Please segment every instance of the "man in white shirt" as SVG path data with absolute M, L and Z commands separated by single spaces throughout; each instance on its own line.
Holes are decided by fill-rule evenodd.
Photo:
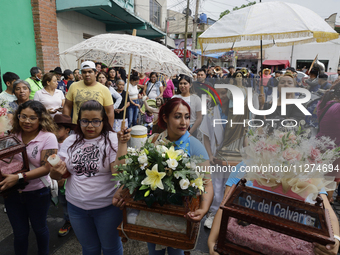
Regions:
M 3 80 L 7 87 L 8 88 L 4 91 L 0 93 L 0 105 L 4 105 L 4 104 L 8 105 L 9 103 L 14 101 L 17 100 L 17 99 L 13 92 L 13 84 L 16 80 L 20 79 L 18 75 L 12 72 L 6 72 L 3 76 Z

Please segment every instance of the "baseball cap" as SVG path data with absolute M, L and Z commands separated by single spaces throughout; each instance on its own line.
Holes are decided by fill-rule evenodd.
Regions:
M 90 68 L 92 69 L 96 69 L 95 63 L 92 61 L 85 61 L 81 63 L 81 70 Z

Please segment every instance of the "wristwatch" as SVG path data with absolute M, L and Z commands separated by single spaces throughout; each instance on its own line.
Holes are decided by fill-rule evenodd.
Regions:
M 25 182 L 24 175 L 21 173 L 19 173 L 18 176 L 19 177 L 18 182 L 19 184 L 23 184 Z

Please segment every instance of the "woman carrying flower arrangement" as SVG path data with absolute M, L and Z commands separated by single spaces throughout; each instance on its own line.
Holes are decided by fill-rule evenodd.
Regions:
M 200 157 L 201 162 L 198 166 L 205 167 L 209 166 L 209 157 L 203 145 L 187 131 L 190 124 L 190 107 L 185 101 L 179 98 L 173 98 L 160 108 L 158 125 L 166 130 L 160 134 L 155 134 L 151 136 L 145 146 L 149 146 L 150 150 L 144 149 L 145 153 L 143 152 L 139 155 L 137 155 L 139 164 L 142 168 L 146 168 L 146 177 L 141 182 L 144 196 L 149 196 L 153 192 L 161 191 L 169 186 L 165 179 L 173 175 L 175 182 L 179 182 L 180 190 L 175 193 L 194 189 L 201 192 L 201 200 L 200 207 L 196 210 L 192 212 L 188 212 L 184 217 L 193 222 L 199 222 L 209 210 L 213 197 L 213 188 L 210 179 L 210 174 L 205 175 L 198 172 L 195 173 L 193 169 L 198 169 L 194 165 L 194 157 Z M 158 151 L 163 159 L 162 166 L 155 164 L 152 166 L 148 165 L 148 160 L 152 160 L 150 155 Z M 152 243 L 148 243 L 149 255 L 161 255 L 165 254 L 166 249 L 156 250 L 156 245 Z M 113 199 L 113 203 L 116 207 L 124 205 L 124 201 L 117 192 Z M 167 247 L 168 254 L 173 255 L 180 255 L 185 254 L 183 250 Z M 153 142 L 156 147 L 147 145 Z M 120 176 L 124 179 L 124 174 Z M 168 145 L 172 142 L 172 146 Z M 202 193 L 203 189 L 206 192 Z
M 125 162 L 125 160 L 118 160 L 119 157 L 127 153 L 127 143 L 130 137 L 129 129 L 125 135 L 123 132 L 113 133 L 103 106 L 95 100 L 91 100 L 82 104 L 79 112 L 77 124 L 74 135 L 69 136 L 64 142 L 61 147 L 58 154 L 62 161 L 52 168 L 50 174 L 53 179 L 59 180 L 62 178 L 67 178 L 66 189 L 66 199 L 68 202 L 68 210 L 70 221 L 83 250 L 83 254 L 102 254 L 123 254 L 123 248 L 119 237 L 117 228 L 122 220 L 122 211 L 112 205 L 112 198 L 117 190 L 116 183 L 111 181 L 112 175 L 115 171 L 114 166 Z

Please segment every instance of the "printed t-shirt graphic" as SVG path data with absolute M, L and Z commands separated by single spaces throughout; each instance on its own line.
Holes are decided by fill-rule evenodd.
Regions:
M 100 153 L 99 148 L 97 145 L 91 144 L 85 144 L 79 149 L 75 153 L 72 158 L 72 163 L 74 166 L 74 170 L 76 175 L 79 176 L 83 175 L 87 177 L 95 176 L 99 171 L 99 167 Z

